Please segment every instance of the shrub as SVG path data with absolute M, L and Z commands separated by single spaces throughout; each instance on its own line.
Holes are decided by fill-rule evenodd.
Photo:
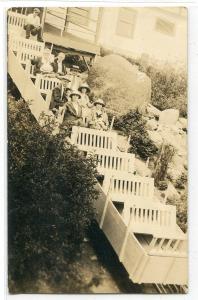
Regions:
M 185 232 L 187 231 L 187 226 L 188 226 L 187 222 L 188 218 L 187 219 L 188 214 L 187 199 L 187 194 L 185 190 L 185 193 L 178 199 L 174 199 L 170 200 L 170 199 L 167 200 L 167 204 L 176 205 L 177 219 L 177 223 L 181 229 Z
M 151 79 L 151 103 L 159 109 L 162 110 L 172 108 L 179 109 L 181 117 L 187 117 L 187 80 L 185 71 L 181 69 L 182 70 L 176 71 L 172 67 L 168 66 L 161 69 L 157 69 L 154 67 L 148 67 L 146 73 Z
M 68 266 L 75 258 L 76 251 L 79 251 L 84 232 L 94 215 L 93 202 L 97 198 L 97 194 L 94 188 L 96 171 L 94 163 L 91 158 L 85 158 L 83 154 L 74 147 L 65 143 L 62 135 L 52 136 L 48 127 L 44 129 L 39 126 L 26 105 L 21 101 L 16 102 L 12 100 L 8 104 L 9 109 L 8 112 L 8 241 L 9 274 L 10 282 L 14 281 L 16 285 L 37 278 L 39 272 L 47 272 L 54 281 L 54 276 L 60 272 L 66 272 Z
M 179 189 L 185 189 L 185 188 L 187 181 L 187 175 L 184 173 L 182 173 L 180 177 L 176 180 L 175 187 Z
M 165 181 L 163 180 L 167 179 L 167 172 L 170 161 L 171 162 L 175 152 L 174 147 L 171 145 L 162 144 L 159 154 L 159 155 L 155 163 L 153 178 L 154 177 L 155 186 L 158 187 L 159 187 L 160 182 Z
M 129 136 L 130 135 L 131 136 L 130 140 L 130 144 L 131 146 L 129 150 L 131 152 L 138 155 L 140 157 L 145 160 L 149 157 L 151 157 L 157 153 L 157 148 L 152 141 L 151 141 L 145 128 L 146 121 L 143 119 L 142 114 L 139 113 L 137 109 L 136 110 L 132 110 L 127 113 L 127 114 L 122 116 L 118 119 L 115 120 L 114 124 L 114 128 L 118 130 L 120 130 L 125 134 Z
M 167 189 L 168 185 L 167 181 L 159 181 L 158 184 L 158 189 L 161 191 L 163 191 Z

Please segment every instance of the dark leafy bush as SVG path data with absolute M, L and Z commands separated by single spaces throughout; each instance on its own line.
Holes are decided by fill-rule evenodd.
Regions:
M 184 173 L 182 173 L 180 177 L 176 180 L 175 187 L 179 189 L 185 189 L 185 188 L 187 181 L 187 175 Z
M 41 128 L 31 114 L 26 104 L 21 101 L 16 102 L 10 100 L 8 104 L 8 212 L 9 275 L 10 282 L 15 282 L 15 286 L 36 278 L 40 272 L 47 272 L 54 281 L 60 272 L 65 276 L 69 276 L 67 270 L 74 259 L 77 251 L 79 251 L 84 232 L 94 215 L 93 202 L 97 198 L 97 194 L 94 188 L 96 171 L 94 163 L 91 158 L 85 158 L 83 154 L 74 147 L 65 143 L 62 135 L 52 136 L 50 133 L 49 127 Z
M 131 110 L 130 112 L 125 115 L 121 116 L 120 118 L 115 120 L 114 124 L 114 128 L 121 131 L 125 134 L 129 136 L 130 135 L 131 136 L 130 140 L 130 144 L 131 146 L 129 150 L 131 152 L 138 155 L 140 157 L 145 160 L 149 157 L 151 157 L 157 153 L 157 148 L 152 141 L 151 141 L 145 128 L 145 124 L 146 122 L 143 118 L 141 113 L 138 112 L 138 110 Z
M 168 185 L 167 181 L 159 181 L 158 184 L 158 189 L 161 191 L 163 191 L 167 189 Z
M 168 199 L 167 204 L 176 205 L 177 219 L 177 223 L 181 229 L 185 232 L 187 231 L 188 223 L 187 225 L 188 219 L 188 214 L 187 199 L 187 195 L 186 190 L 183 195 L 182 195 L 180 199 Z

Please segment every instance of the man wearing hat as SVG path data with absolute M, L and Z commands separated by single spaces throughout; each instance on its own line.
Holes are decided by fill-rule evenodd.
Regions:
M 39 13 L 40 15 L 40 10 L 38 8 L 34 8 L 32 13 L 28 15 L 25 23 L 24 28 L 26 31 L 26 39 L 28 39 L 30 38 L 30 34 L 34 35 L 33 36 L 37 35 L 37 40 L 41 42 L 43 42 L 43 40 L 41 34 L 42 29 L 41 27 Z
M 80 105 L 79 104 L 79 100 L 81 97 L 80 93 L 76 90 L 73 90 L 70 95 L 71 100 L 65 104 L 65 110 L 63 120 L 63 125 L 67 125 L 68 123 L 71 125 L 84 126 L 83 118 L 82 113 L 82 109 Z
M 104 110 L 105 104 L 103 100 L 101 99 L 97 99 L 94 103 L 94 107 L 92 110 L 91 119 L 89 122 L 89 127 L 94 129 L 101 130 L 107 130 L 109 125 L 108 117 L 106 112 Z

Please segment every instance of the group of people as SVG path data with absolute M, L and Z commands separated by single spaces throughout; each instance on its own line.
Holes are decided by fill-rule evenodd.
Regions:
M 85 80 L 82 75 L 78 66 L 74 65 L 68 69 L 64 63 L 65 59 L 65 53 L 60 52 L 55 59 L 49 48 L 45 48 L 41 57 L 31 60 L 31 63 L 34 67 L 34 74 L 35 76 L 40 73 L 48 77 L 55 77 L 61 80 L 61 85 L 53 89 L 50 105 L 50 109 L 56 117 L 63 115 L 63 120 L 62 124 L 65 125 L 69 122 L 72 125 L 85 126 L 100 130 L 107 130 L 109 126 L 108 117 L 104 109 L 105 105 L 104 101 L 101 99 L 97 99 L 92 103 L 89 98 L 90 88 L 87 83 L 83 83 Z M 37 41 L 43 41 L 41 34 L 42 30 L 39 17 L 40 11 L 38 8 L 34 8 L 32 13 L 28 15 L 24 28 L 26 31 L 26 36 L 27 40 L 31 35 L 37 35 Z
M 107 130 L 109 126 L 108 117 L 106 112 L 104 108 L 106 103 L 101 99 L 97 99 L 92 103 L 89 98 L 90 89 L 87 83 L 84 83 L 79 86 L 78 90 L 73 90 L 67 86 L 67 85 L 64 81 L 62 92 L 60 87 L 55 88 L 52 92 L 52 99 L 50 104 L 50 108 L 55 115 L 56 116 L 63 115 L 63 120 L 62 125 L 68 125 L 68 122 L 70 125 L 83 126 L 100 130 Z

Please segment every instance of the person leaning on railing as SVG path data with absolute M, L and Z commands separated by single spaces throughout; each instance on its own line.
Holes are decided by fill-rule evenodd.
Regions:
M 28 39 L 30 38 L 30 34 L 34 35 L 33 36 L 37 35 L 37 40 L 41 42 L 43 42 L 42 35 L 42 28 L 40 22 L 40 16 L 39 18 L 40 10 L 38 8 L 34 8 L 32 13 L 27 16 L 25 23 L 24 28 L 26 32 L 26 39 Z
M 98 99 L 94 102 L 94 106 L 91 113 L 91 118 L 89 122 L 89 127 L 94 129 L 101 130 L 108 130 L 109 125 L 108 116 L 104 109 L 105 105 L 104 101 L 102 99 Z

